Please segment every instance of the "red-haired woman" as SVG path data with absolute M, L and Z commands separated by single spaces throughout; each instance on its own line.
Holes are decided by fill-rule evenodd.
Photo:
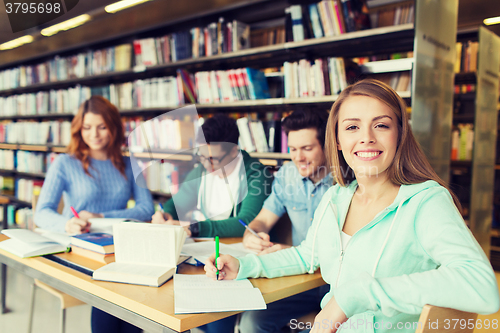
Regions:
M 90 226 L 88 219 L 94 217 L 119 218 L 130 218 L 147 221 L 155 211 L 149 189 L 142 188 L 136 184 L 129 158 L 123 157 L 121 151 L 121 147 L 124 141 L 124 131 L 118 109 L 106 99 L 100 96 L 93 96 L 81 105 L 72 122 L 71 132 L 72 136 L 68 149 L 68 154 L 62 154 L 53 163 L 47 173 L 36 208 L 35 219 L 36 225 L 48 230 L 73 234 L 87 232 Z M 57 207 L 64 192 L 65 207 L 62 214 L 57 214 Z M 136 202 L 135 207 L 127 209 L 127 203 L 130 198 L 134 198 Z M 130 332 L 119 328 L 113 329 L 109 327 L 107 332 Z M 78 212 L 79 218 L 74 217 L 70 210 L 70 205 Z M 107 315 L 116 321 L 118 326 L 126 323 Z M 93 324 L 95 313 L 97 309 L 93 309 Z

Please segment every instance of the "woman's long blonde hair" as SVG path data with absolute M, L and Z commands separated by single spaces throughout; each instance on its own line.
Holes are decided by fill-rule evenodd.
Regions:
M 89 112 L 97 115 L 101 115 L 110 133 L 110 141 L 107 150 L 108 158 L 126 179 L 125 164 L 121 150 L 123 144 L 125 139 L 123 126 L 118 109 L 110 102 L 102 96 L 93 96 L 81 104 L 77 113 L 74 117 L 71 124 L 71 140 L 67 150 L 69 154 L 81 161 L 86 174 L 90 175 L 88 169 L 90 165 L 90 149 L 87 144 L 83 141 L 81 134 L 84 116 Z
M 346 99 L 352 96 L 365 96 L 376 99 L 389 107 L 395 114 L 397 118 L 398 134 L 398 143 L 394 159 L 387 171 L 389 178 L 394 184 L 403 185 L 422 183 L 428 180 L 434 180 L 449 191 L 453 198 L 455 204 L 461 211 L 461 205 L 456 196 L 436 173 L 431 166 L 416 140 L 409 125 L 409 118 L 406 111 L 406 105 L 404 101 L 391 87 L 384 83 L 373 79 L 365 79 L 359 81 L 343 90 L 333 105 L 328 119 L 325 146 L 325 150 L 328 166 L 337 183 L 342 186 L 347 186 L 355 177 L 354 173 L 345 160 L 342 154 L 338 149 L 338 127 L 339 111 Z

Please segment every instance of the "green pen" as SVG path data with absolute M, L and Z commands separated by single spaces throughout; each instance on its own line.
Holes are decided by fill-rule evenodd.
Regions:
M 216 236 L 215 239 L 215 245 L 216 247 L 215 252 L 216 250 L 215 256 L 216 254 L 215 261 L 215 265 L 217 270 L 216 275 L 217 281 L 219 277 L 219 271 L 217 263 L 217 259 L 219 258 L 219 236 Z

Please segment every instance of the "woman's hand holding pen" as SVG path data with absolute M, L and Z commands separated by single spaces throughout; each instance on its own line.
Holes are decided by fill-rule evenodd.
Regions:
M 87 233 L 90 229 L 90 223 L 86 221 L 76 217 L 72 217 L 71 219 L 66 222 L 65 229 L 66 233 L 71 234 L 76 234 Z
M 346 322 L 348 318 L 347 318 L 345 314 L 336 301 L 333 296 L 326 305 L 316 316 L 314 322 L 316 323 L 320 323 L 320 325 L 314 325 L 314 326 L 310 333 L 335 333 L 342 323 Z M 323 323 L 328 323 L 328 325 L 323 325 Z
M 236 278 L 240 267 L 239 260 L 229 255 L 220 255 L 217 260 L 217 264 L 219 269 L 219 280 L 231 280 Z M 215 258 L 216 256 L 215 253 L 209 257 L 205 263 L 205 267 L 206 275 L 214 280 L 216 279 L 217 268 L 215 266 Z
M 267 233 L 263 232 L 258 232 L 257 234 L 262 238 L 260 239 L 247 230 L 245 230 L 245 232 L 243 236 L 243 243 L 245 247 L 251 250 L 258 251 L 260 252 L 264 250 L 273 246 L 274 244 L 270 241 L 270 237 Z

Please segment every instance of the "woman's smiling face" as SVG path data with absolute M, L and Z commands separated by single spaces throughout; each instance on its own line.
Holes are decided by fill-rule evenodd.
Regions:
M 364 177 L 387 177 L 387 170 L 393 161 L 396 153 L 398 142 L 398 135 L 397 118 L 394 112 L 385 104 L 374 98 L 363 96 L 350 96 L 342 104 L 339 111 L 338 130 L 338 149 L 341 150 L 345 160 L 349 166 L 353 169 L 357 179 Z

